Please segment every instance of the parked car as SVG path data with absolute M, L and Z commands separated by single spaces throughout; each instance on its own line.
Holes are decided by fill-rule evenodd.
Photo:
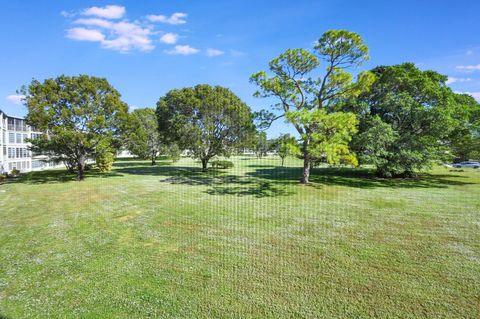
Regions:
M 456 163 L 452 165 L 455 168 L 480 168 L 480 162 L 472 161 L 463 161 L 465 162 Z

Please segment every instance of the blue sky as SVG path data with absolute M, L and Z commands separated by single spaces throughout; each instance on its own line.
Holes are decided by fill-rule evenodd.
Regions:
M 252 73 L 266 69 L 269 61 L 288 48 L 311 48 L 313 42 L 329 29 L 346 29 L 360 33 L 370 50 L 371 60 L 361 68 L 366 69 L 379 65 L 413 62 L 423 69 L 432 69 L 449 76 L 449 84 L 455 91 L 471 93 L 480 101 L 480 1 L 408 1 L 307 1 L 303 0 L 289 1 L 230 0 L 184 1 L 2 1 L 0 13 L 0 41 L 2 45 L 0 64 L 0 108 L 11 115 L 22 116 L 27 114 L 15 91 L 35 78 L 41 80 L 63 74 L 72 75 L 85 74 L 106 77 L 131 107 L 154 107 L 157 99 L 171 89 L 203 83 L 216 84 L 229 87 L 255 110 L 269 107 L 269 101 L 251 97 L 256 88 L 247 81 Z M 281 132 L 291 132 L 291 128 L 279 121 L 268 132 L 269 136 L 276 136 Z

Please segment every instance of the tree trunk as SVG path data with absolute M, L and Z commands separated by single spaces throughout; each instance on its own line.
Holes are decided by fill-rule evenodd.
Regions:
M 283 168 L 284 164 L 284 157 L 281 157 L 281 165 Z
M 79 181 L 83 181 L 84 179 L 85 161 L 85 155 L 81 154 L 83 155 L 79 155 L 77 162 L 77 171 L 78 169 L 77 176 L 77 180 Z
M 156 152 L 152 152 L 151 160 L 151 164 L 152 166 L 156 165 Z
M 303 168 L 303 174 L 301 179 L 301 183 L 304 184 L 308 184 L 309 182 L 311 160 L 308 148 L 309 142 L 309 140 L 305 140 L 303 144 L 303 159 L 304 163 Z
M 208 168 L 208 159 L 204 158 L 201 159 L 202 165 L 202 170 L 203 172 L 207 172 Z

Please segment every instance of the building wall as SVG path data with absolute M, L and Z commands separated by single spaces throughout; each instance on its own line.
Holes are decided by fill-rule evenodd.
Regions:
M 26 139 L 36 138 L 34 137 L 42 133 L 33 131 L 31 127 L 25 124 L 25 120 L 20 118 L 10 117 L 0 110 L 0 173 L 10 172 L 14 169 L 24 172 L 35 170 L 41 170 L 47 168 L 62 166 L 48 161 L 47 156 L 35 156 L 29 149 L 30 144 L 26 142 Z

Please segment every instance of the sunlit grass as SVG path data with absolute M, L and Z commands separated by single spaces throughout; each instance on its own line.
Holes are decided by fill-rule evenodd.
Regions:
M 201 173 L 199 164 L 187 158 L 175 164 L 163 160 L 154 168 L 147 162 L 118 162 L 112 172 L 105 174 L 90 172 L 85 182 L 77 182 L 63 171 L 48 171 L 30 174 L 0 187 L 4 192 L 0 194 L 0 317 L 11 318 L 180 318 L 234 317 L 239 318 L 369 318 L 373 317 L 390 318 L 477 318 L 479 314 L 480 274 L 480 171 L 471 170 L 457 171 L 439 168 L 415 180 L 388 180 L 375 178 L 366 170 L 315 169 L 309 186 L 298 185 L 301 164 L 290 158 L 282 169 L 279 159 L 250 159 L 234 158 L 235 168 Z

